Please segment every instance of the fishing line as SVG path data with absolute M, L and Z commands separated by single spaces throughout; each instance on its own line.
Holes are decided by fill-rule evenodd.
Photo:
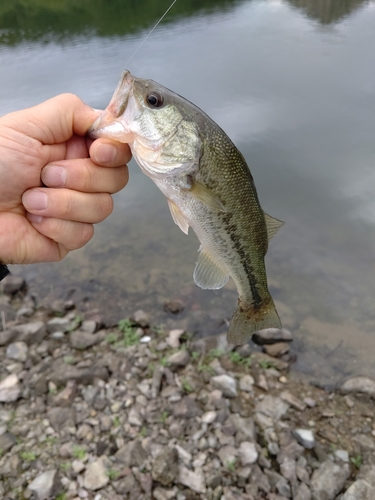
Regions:
M 177 1 L 178 0 L 174 0 L 172 3 L 152 29 L 144 39 L 135 51 L 128 60 L 125 65 L 125 67 L 128 67 L 129 62 L 131 61 L 136 54 L 144 44 L 153 32 L 164 18 L 171 9 L 173 6 Z

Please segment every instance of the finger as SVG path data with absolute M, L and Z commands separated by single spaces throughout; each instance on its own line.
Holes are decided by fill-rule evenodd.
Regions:
M 89 157 L 87 144 L 86 143 L 85 137 L 74 135 L 66 142 L 66 146 L 65 159 L 67 160 L 72 159 L 85 158 Z
M 78 191 L 89 193 L 95 193 L 106 192 L 112 194 L 122 189 L 128 183 L 128 169 L 126 165 L 119 167 L 107 169 L 94 164 L 91 159 L 79 159 L 75 160 L 56 162 L 52 165 L 48 165 L 42 170 L 41 179 L 45 186 L 57 188 L 63 187 Z
M 108 139 L 101 138 L 94 141 L 91 145 L 89 150 L 90 156 L 94 162 L 100 165 L 104 166 L 108 166 L 115 167 L 123 165 L 129 162 L 131 158 L 131 152 L 129 147 L 127 143 L 122 143 Z
M 26 210 L 31 213 L 43 217 L 49 217 L 73 221 L 89 223 L 96 223 L 100 222 L 110 215 L 113 209 L 113 201 L 111 196 L 107 193 L 85 193 L 63 188 L 59 189 L 47 188 L 35 188 L 25 192 L 22 197 L 22 202 Z
M 33 227 L 41 234 L 59 244 L 60 250 L 61 258 L 65 257 L 64 253 L 70 251 L 80 248 L 86 244 L 93 236 L 94 232 L 94 228 L 92 224 L 76 222 L 53 218 L 40 217 L 27 213 L 27 218 Z

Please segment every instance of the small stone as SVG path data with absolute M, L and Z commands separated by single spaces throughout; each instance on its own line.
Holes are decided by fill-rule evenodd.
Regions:
M 255 382 L 254 378 L 250 375 L 245 375 L 241 377 L 239 381 L 239 388 L 241 391 L 248 392 L 253 392 L 253 386 L 255 383 Z
M 93 334 L 97 331 L 98 327 L 98 325 L 96 321 L 94 320 L 84 320 L 81 325 L 80 328 L 82 331 Z
M 203 412 L 199 406 L 196 401 L 188 396 L 185 396 L 182 400 L 178 402 L 174 408 L 174 412 L 173 413 L 174 417 L 179 418 L 190 418 L 198 416 L 201 416 Z
M 180 329 L 174 329 L 169 332 L 168 338 L 167 336 L 166 341 L 170 347 L 174 348 L 178 348 L 180 345 L 180 337 L 184 334 L 184 330 Z
M 173 314 L 177 314 L 183 311 L 184 309 L 184 307 L 181 301 L 177 300 L 169 300 L 164 303 L 164 310 Z
M 154 499 L 157 500 L 171 500 L 176 498 L 176 492 L 173 488 L 168 490 L 164 488 L 162 488 L 158 486 L 153 490 L 152 494 Z
M 47 417 L 49 421 L 52 428 L 58 432 L 65 428 L 74 427 L 75 425 L 75 408 L 65 408 L 57 407 L 55 408 L 51 408 L 47 413 Z
M 212 385 L 221 391 L 222 391 L 224 397 L 233 398 L 237 397 L 236 382 L 234 378 L 228 375 L 221 375 L 215 376 L 211 378 Z
M 293 432 L 294 437 L 296 438 L 299 443 L 307 449 L 313 449 L 315 446 L 315 440 L 314 435 L 312 431 L 308 429 L 295 429 Z
M 85 469 L 85 464 L 80 460 L 73 460 L 72 464 L 71 465 L 73 470 L 75 474 L 79 474 L 81 472 Z
M 3 454 L 10 450 L 17 442 L 16 438 L 13 434 L 9 432 L 6 432 L 1 435 L 0 436 L 0 446 L 1 454 Z
M 294 408 L 300 411 L 304 411 L 306 408 L 306 403 L 302 402 L 288 391 L 283 391 L 280 395 L 281 399 L 289 404 Z
M 141 310 L 137 310 L 133 315 L 133 318 L 136 324 L 140 326 L 142 328 L 147 328 L 149 325 L 149 316 L 147 313 L 140 309 Z
M 141 416 L 140 412 L 137 407 L 134 407 L 130 409 L 128 417 L 128 424 L 136 426 L 141 427 L 143 423 L 143 420 Z
M 93 334 L 82 330 L 75 330 L 70 333 L 69 337 L 69 341 L 71 346 L 76 349 L 83 350 L 93 346 L 99 343 L 104 339 L 106 335 L 106 331 L 102 330 L 98 332 Z
M 287 498 L 291 498 L 291 490 L 287 480 L 283 477 L 281 477 L 278 481 L 275 486 L 279 494 Z
M 148 457 L 148 454 L 142 446 L 141 442 L 137 439 L 129 442 L 122 447 L 116 452 L 115 457 L 116 461 L 121 463 L 128 467 L 140 467 L 145 462 Z
M 345 397 L 344 395 L 344 400 L 347 406 L 351 409 L 355 406 L 355 402 L 347 395 Z
M 24 342 L 15 342 L 10 344 L 9 344 L 6 350 L 6 356 L 8 359 L 12 359 L 17 361 L 24 362 L 27 360 L 28 351 L 28 347 L 26 343 Z
M 167 447 L 161 451 L 155 458 L 152 465 L 152 478 L 165 486 L 167 486 L 173 483 L 178 475 L 179 471 L 178 464 L 178 451 L 174 448 L 169 448 Z
M 255 332 L 252 337 L 252 341 L 258 345 L 273 344 L 280 342 L 290 342 L 293 340 L 292 335 L 290 331 L 285 329 L 269 328 Z
M 228 445 L 223 447 L 219 449 L 218 455 L 221 461 L 222 465 L 226 468 L 235 462 L 237 458 L 238 454 L 238 453 L 237 449 L 232 446 Z
M 19 380 L 16 374 L 11 374 L 4 378 L 0 383 L 0 401 L 5 403 L 12 402 L 16 401 L 21 395 L 21 387 L 19 383 Z
M 15 337 L 14 340 L 21 341 L 25 342 L 28 346 L 39 343 L 45 338 L 46 334 L 46 328 L 44 323 L 40 321 L 36 322 L 32 322 L 14 326 L 12 329 Z
M 201 419 L 203 423 L 210 424 L 214 422 L 217 416 L 217 412 L 213 410 L 207 412 L 202 415 Z
M 348 488 L 341 498 L 341 500 L 374 500 L 375 496 L 375 488 L 371 486 L 368 482 L 362 479 L 358 479 Z
M 62 485 L 58 473 L 57 469 L 53 469 L 45 472 L 39 475 L 28 485 L 28 489 L 33 492 L 38 500 L 47 500 L 51 498 L 55 498 L 58 494 L 62 492 Z
M 375 439 L 370 436 L 366 434 L 358 434 L 353 437 L 353 442 L 360 446 L 361 449 L 367 451 L 375 451 Z
M 347 380 L 342 384 L 340 388 L 343 393 L 352 393 L 358 392 L 368 394 L 375 398 L 375 380 L 369 377 L 360 376 L 354 377 Z
M 69 330 L 71 326 L 71 320 L 66 317 L 60 318 L 61 317 L 57 317 L 52 319 L 47 322 L 47 329 L 48 333 L 61 332 L 61 331 L 65 333 L 65 332 L 70 331 Z
M 349 463 L 349 454 L 346 450 L 338 449 L 340 450 L 335 450 L 334 454 L 336 458 L 342 461 L 342 462 Z
M 294 497 L 294 500 L 311 500 L 312 496 L 310 491 L 306 484 L 304 483 L 303 483 L 298 486 L 296 493 Z
M 316 406 L 316 402 L 313 398 L 307 397 L 305 398 L 304 398 L 303 402 L 310 408 L 314 408 Z
M 179 483 L 185 486 L 198 493 L 205 493 L 206 490 L 205 485 L 205 479 L 202 471 L 200 470 L 196 471 L 192 471 L 183 466 L 180 466 L 179 471 L 178 479 Z
M 288 343 L 284 342 L 277 342 L 273 344 L 268 344 L 263 345 L 263 350 L 269 355 L 275 357 L 280 357 L 288 353 L 290 349 L 290 345 Z
M 99 459 L 89 464 L 86 469 L 83 480 L 83 486 L 88 490 L 97 490 L 102 488 L 106 486 L 109 481 L 109 477 L 103 460 Z
M 255 444 L 251 442 L 243 441 L 240 445 L 238 454 L 241 462 L 242 466 L 250 465 L 256 462 L 258 458 L 258 452 L 257 452 Z
M 173 354 L 167 358 L 168 365 L 171 370 L 174 371 L 178 369 L 179 368 L 184 367 L 189 363 L 190 359 L 190 355 L 187 350 L 183 349 Z
M 270 417 L 276 421 L 280 420 L 283 415 L 288 411 L 289 405 L 279 397 L 265 396 L 263 400 L 256 404 L 255 411 L 262 413 Z
M 314 471 L 311 480 L 311 488 L 314 500 L 333 500 L 342 489 L 349 475 L 349 468 L 347 465 L 341 466 L 328 460 L 323 462 L 318 469 Z
M 4 279 L 3 284 L 3 290 L 4 294 L 9 295 L 13 295 L 20 291 L 25 291 L 26 289 L 26 283 L 24 279 L 20 276 L 15 276 L 17 275 L 10 274 Z

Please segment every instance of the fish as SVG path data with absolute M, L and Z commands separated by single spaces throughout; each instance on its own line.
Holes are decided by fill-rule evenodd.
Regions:
M 186 235 L 190 226 L 200 241 L 198 258 L 193 275 L 195 283 L 203 289 L 221 289 L 232 278 L 238 290 L 238 304 L 229 324 L 227 338 L 229 343 L 241 345 L 247 342 L 255 331 L 270 328 L 281 328 L 280 318 L 268 289 L 265 262 L 269 241 L 284 223 L 264 212 L 261 207 L 252 175 L 244 157 L 224 131 L 202 110 L 181 96 L 152 80 L 138 78 L 125 70 L 107 107 L 88 130 L 91 138 L 105 137 L 129 144 L 134 158 L 145 175 L 151 178 L 166 197 L 173 220 Z

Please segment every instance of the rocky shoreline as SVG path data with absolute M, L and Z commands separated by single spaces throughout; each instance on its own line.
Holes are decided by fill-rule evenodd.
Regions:
M 109 500 L 131 499 L 182 500 L 204 499 L 209 500 L 287 500 L 373 500 L 375 496 L 375 419 L 374 415 L 375 381 L 367 377 L 352 377 L 334 392 L 313 386 L 299 374 L 289 373 L 291 332 L 283 330 L 266 331 L 256 339 L 265 352 L 254 352 L 248 345 L 235 349 L 221 336 L 198 340 L 180 329 L 166 330 L 153 324 L 146 312 L 138 311 L 114 327 L 104 327 L 99 311 L 79 312 L 73 302 L 59 301 L 40 309 L 28 295 L 22 278 L 11 276 L 2 282 L 0 295 L 0 497 L 9 500 L 66 500 L 70 499 Z

